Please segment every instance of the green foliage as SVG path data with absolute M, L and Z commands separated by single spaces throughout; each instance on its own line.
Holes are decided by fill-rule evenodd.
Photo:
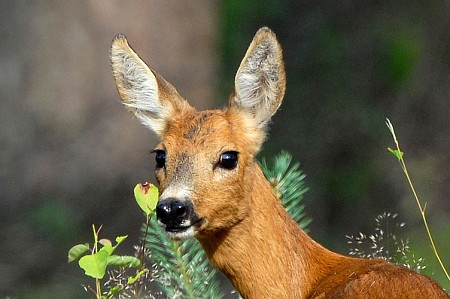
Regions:
M 293 219 L 305 230 L 307 226 L 311 221 L 311 219 L 305 216 L 304 210 L 304 206 L 301 202 L 305 193 L 310 189 L 304 186 L 304 178 L 307 176 L 300 170 L 298 161 L 292 165 L 292 157 L 287 151 L 283 151 L 274 158 L 270 166 L 263 157 L 261 163 L 261 167 L 266 177 L 273 186 L 276 193 L 280 199 L 282 204 Z
M 120 257 L 111 255 L 117 247 L 117 246 L 125 240 L 127 236 L 122 236 L 116 238 L 117 245 L 113 247 L 110 241 L 108 240 L 102 242 L 98 242 L 103 245 L 103 246 L 98 252 L 82 257 L 79 262 L 80 267 L 85 270 L 85 274 L 95 278 L 102 279 L 106 271 L 106 267 L 110 265 L 115 266 L 127 266 L 118 261 L 118 257 L 120 261 Z M 128 265 L 131 266 L 139 265 L 139 261 L 131 261 L 128 257 Z
M 96 291 L 92 290 L 95 294 L 97 298 L 110 298 L 118 292 L 120 288 L 117 286 L 112 287 L 105 297 L 102 295 L 100 280 L 104 277 L 108 266 L 125 267 L 132 267 L 137 268 L 141 266 L 140 260 L 133 256 L 124 256 L 112 255 L 116 249 L 128 236 L 120 236 L 115 239 L 116 245 L 112 247 L 112 242 L 107 239 L 99 239 L 99 234 L 101 227 L 97 230 L 93 224 L 93 229 L 94 241 L 92 249 L 89 248 L 89 244 L 77 244 L 70 249 L 68 253 L 68 263 L 72 262 L 80 258 L 79 263 L 80 268 L 84 270 L 86 275 L 96 279 Z M 90 250 L 90 254 L 84 254 Z M 99 250 L 99 246 L 102 246 Z
M 74 246 L 69 250 L 68 255 L 68 261 L 69 263 L 81 257 L 85 252 L 89 250 L 89 244 L 87 243 L 85 244 L 79 244 Z
M 144 274 L 148 273 L 149 270 L 148 269 L 144 269 L 140 271 L 134 276 L 132 276 L 128 277 L 127 282 L 128 284 L 132 284 L 139 280 Z
M 395 150 L 389 147 L 386 149 L 397 158 L 397 160 L 401 161 L 403 157 L 403 152 L 399 150 Z
M 107 239 L 99 239 L 99 233 L 101 229 L 96 230 L 93 224 L 93 229 L 94 241 L 92 250 L 89 248 L 89 244 L 78 244 L 72 247 L 68 253 L 68 263 L 72 262 L 80 258 L 79 262 L 79 266 L 85 271 L 85 275 L 89 276 L 95 279 L 96 283 L 96 288 L 86 287 L 86 290 L 92 291 L 98 299 L 119 297 L 120 298 L 129 298 L 130 293 L 137 298 L 141 289 L 143 277 L 150 271 L 144 267 L 144 246 L 139 254 L 140 259 L 134 256 L 119 256 L 113 254 L 116 249 L 128 236 L 120 236 L 115 239 L 117 245 L 113 246 L 111 241 Z M 152 184 L 147 183 L 143 184 L 137 184 L 134 190 L 135 197 L 138 204 L 145 213 L 147 217 L 147 224 L 154 211 L 158 200 L 158 189 Z M 120 267 L 118 272 L 110 271 L 109 278 L 105 284 L 108 288 L 108 292 L 102 293 L 100 280 L 103 279 L 109 266 Z M 134 276 L 126 272 L 130 268 L 138 268 Z M 89 250 L 90 254 L 84 255 Z
M 141 209 L 143 210 L 148 218 L 154 211 L 156 207 L 158 200 L 159 196 L 159 192 L 157 187 L 149 183 L 142 184 L 137 184 L 134 189 L 134 193 L 135 199 Z
M 93 225 L 94 237 L 94 247 L 91 254 L 86 255 L 80 258 L 79 263 L 80 268 L 84 270 L 86 275 L 96 279 L 102 279 L 105 275 L 107 266 L 119 266 L 124 267 L 128 266 L 133 267 L 139 267 L 140 263 L 137 258 L 129 256 L 121 256 L 113 255 L 113 253 L 118 246 L 128 237 L 126 236 L 121 236 L 116 238 L 117 245 L 113 246 L 109 240 L 105 239 L 98 240 L 98 233 Z M 77 259 L 87 251 L 89 250 L 88 244 L 79 244 L 74 246 L 69 250 L 68 257 L 68 261 L 71 262 Z M 101 249 L 97 251 L 98 244 L 104 245 Z
M 183 241 L 179 241 L 171 240 L 163 229 L 157 223 L 155 219 L 150 222 L 150 232 L 146 238 L 146 246 L 151 253 L 151 260 L 156 266 L 157 275 L 155 275 L 155 280 L 164 296 L 168 298 L 223 298 L 219 285 L 215 277 L 217 271 L 211 267 L 205 253 L 196 239 L 190 239 Z M 147 229 L 144 225 L 143 230 Z

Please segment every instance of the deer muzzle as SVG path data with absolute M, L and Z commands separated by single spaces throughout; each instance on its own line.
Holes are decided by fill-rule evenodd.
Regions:
M 159 224 L 164 228 L 171 238 L 176 239 L 185 239 L 194 236 L 199 226 L 202 224 L 202 220 L 195 214 L 191 200 L 181 200 L 173 198 L 168 198 L 166 199 L 160 200 L 156 207 L 156 213 Z

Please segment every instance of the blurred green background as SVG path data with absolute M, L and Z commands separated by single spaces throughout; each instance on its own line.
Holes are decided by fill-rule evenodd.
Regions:
M 305 197 L 306 213 L 313 218 L 309 234 L 332 250 L 348 253 L 345 235 L 372 234 L 375 226 L 374 218 L 385 211 L 397 213 L 406 226 L 400 237 L 409 238 L 411 250 L 418 256 L 425 258 L 426 272 L 448 289 L 450 285 L 435 261 L 417 208 L 398 164 L 385 148 L 394 146 L 389 132 L 384 123 L 387 116 L 394 124 L 419 195 L 427 205 L 427 215 L 445 264 L 450 268 L 450 93 L 450 2 L 446 1 L 192 1 L 29 1 L 19 0 L 0 3 L 0 186 L 0 271 L 0 298 L 87 298 L 80 285 L 85 283 L 81 269 L 66 263 L 67 250 L 74 244 L 90 240 L 91 224 L 103 225 L 103 237 L 130 234 L 122 249 L 129 252 L 138 241 L 138 232 L 143 219 L 132 197 L 132 189 L 137 182 L 153 179 L 153 160 L 149 153 L 156 141 L 155 136 L 139 124 L 120 104 L 110 70 L 108 54 L 111 40 L 116 33 L 124 33 L 140 56 L 176 86 L 182 95 L 199 109 L 223 106 L 233 87 L 234 74 L 256 30 L 262 26 L 269 26 L 277 35 L 284 49 L 287 74 L 287 91 L 283 105 L 273 119 L 269 137 L 260 156 L 269 158 L 283 149 L 289 151 L 307 175 L 306 184 L 311 188 Z

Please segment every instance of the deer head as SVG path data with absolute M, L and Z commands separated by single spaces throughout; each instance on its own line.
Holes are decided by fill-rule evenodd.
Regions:
M 125 37 L 120 34 L 114 39 L 111 50 L 111 60 L 115 81 L 122 101 L 139 120 L 158 135 L 160 142 L 154 149 L 156 165 L 156 177 L 160 187 L 161 194 L 157 208 L 158 221 L 166 230 L 172 238 L 202 237 L 230 228 L 247 216 L 251 208 L 250 194 L 255 191 L 253 187 L 254 171 L 257 166 L 254 159 L 264 141 L 267 124 L 280 105 L 285 91 L 285 73 L 281 48 L 274 34 L 267 28 L 261 28 L 256 34 L 245 55 L 236 74 L 234 90 L 229 98 L 227 107 L 221 110 L 196 111 L 180 95 L 175 88 L 156 72 L 147 66 L 130 47 Z

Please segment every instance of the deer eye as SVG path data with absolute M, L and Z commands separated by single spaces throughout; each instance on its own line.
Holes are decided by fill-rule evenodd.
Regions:
M 161 168 L 165 166 L 166 159 L 166 155 L 165 151 L 161 150 L 155 150 L 153 151 L 155 154 L 155 158 L 156 166 L 157 168 Z
M 234 151 L 227 151 L 229 152 L 225 152 L 220 156 L 218 164 L 221 168 L 229 170 L 236 168 L 238 160 L 238 152 Z

